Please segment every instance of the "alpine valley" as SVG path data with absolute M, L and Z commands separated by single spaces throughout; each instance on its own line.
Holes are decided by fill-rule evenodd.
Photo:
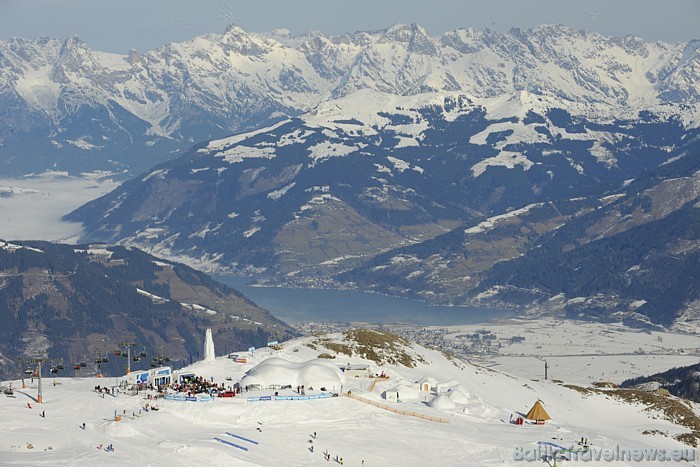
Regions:
M 567 316 L 693 328 L 698 318 L 700 151 L 700 43 L 647 43 L 635 37 L 615 38 L 555 25 L 501 33 L 463 29 L 432 38 L 420 26 L 399 24 L 383 30 L 330 37 L 315 33 L 292 37 L 286 30 L 254 35 L 232 25 L 222 36 L 214 34 L 124 57 L 92 51 L 77 39 L 11 40 L 0 45 L 2 118 L 0 163 L 17 174 L 54 168 L 72 173 L 100 171 L 130 175 L 145 171 L 110 193 L 75 210 L 66 219 L 84 223 L 84 241 L 128 244 L 205 269 L 255 274 L 272 283 L 307 286 L 352 287 L 446 304 L 528 307 L 531 313 L 556 312 Z

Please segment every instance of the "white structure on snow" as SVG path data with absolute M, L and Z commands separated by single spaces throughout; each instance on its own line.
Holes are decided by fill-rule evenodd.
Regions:
M 395 402 L 402 400 L 420 400 L 422 397 L 419 390 L 413 385 L 407 382 L 405 382 L 397 385 L 392 388 L 385 391 L 382 396 L 386 401 Z
M 294 387 L 303 385 L 308 389 L 320 390 L 322 388 L 332 392 L 341 391 L 346 379 L 342 371 L 335 365 L 324 359 L 316 359 L 305 362 L 296 363 L 277 357 L 272 357 L 263 361 L 251 369 L 245 374 L 240 383 L 242 387 L 249 386 L 265 388 L 273 388 L 285 386 L 290 386 Z
M 204 361 L 215 361 L 215 350 L 212 335 L 211 328 L 206 330 L 205 338 Z
M 425 392 L 437 392 L 437 380 L 431 376 L 425 376 L 418 381 L 418 390 Z

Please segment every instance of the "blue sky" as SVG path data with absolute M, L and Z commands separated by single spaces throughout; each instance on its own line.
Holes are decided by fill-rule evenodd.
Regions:
M 249 31 L 261 32 L 279 28 L 289 29 L 295 34 L 316 30 L 329 34 L 386 28 L 396 22 L 417 23 L 426 28 L 431 35 L 438 35 L 448 30 L 466 27 L 481 29 L 486 27 L 504 32 L 513 27 L 527 28 L 540 24 L 558 23 L 611 35 L 637 35 L 647 40 L 681 41 L 700 38 L 700 0 L 496 0 L 486 1 L 452 0 L 258 0 L 204 0 L 200 1 L 152 0 L 0 0 L 0 39 L 15 37 L 33 38 L 41 36 L 64 37 L 75 34 L 95 49 L 124 53 L 133 48 L 144 51 L 168 42 L 179 41 L 210 32 L 222 33 L 228 24 L 234 23 Z

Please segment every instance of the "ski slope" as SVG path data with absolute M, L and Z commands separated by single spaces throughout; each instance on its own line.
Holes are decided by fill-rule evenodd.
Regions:
M 442 353 L 413 344 L 407 351 L 419 362 L 415 368 L 387 364 L 379 366 L 368 360 L 342 355 L 328 361 L 339 365 L 369 363 L 372 374 L 385 372 L 387 379 L 347 378 L 341 396 L 314 400 L 273 400 L 250 402 L 247 397 L 272 395 L 273 391 L 252 391 L 233 398 L 219 398 L 211 402 L 157 401 L 160 410 L 145 412 L 143 395 L 101 396 L 93 390 L 96 385 L 117 385 L 119 378 L 62 378 L 44 378 L 44 404 L 36 404 L 36 380 L 22 391 L 20 381 L 13 381 L 14 397 L 0 396 L 0 465 L 196 465 L 259 466 L 288 465 L 339 465 L 335 457 L 343 457 L 344 465 L 395 466 L 431 465 L 452 466 L 524 465 L 513 459 L 513 445 L 533 448 L 543 441 L 574 447 L 583 436 L 596 448 L 689 448 L 671 437 L 689 431 L 670 422 L 658 414 L 602 394 L 585 394 L 557 383 L 530 380 L 446 358 Z M 302 364 L 329 350 L 319 346 L 318 337 L 303 337 L 282 344 L 274 350 L 269 348 L 244 353 L 248 362 L 242 365 L 224 357 L 193 364 L 186 369 L 216 382 L 235 383 L 249 370 L 271 356 Z M 511 417 L 526 413 L 538 398 L 542 401 L 552 420 L 543 425 L 508 423 Z M 439 396 L 418 389 L 417 380 L 442 382 L 452 390 Z M 415 387 L 399 398 L 400 402 L 385 401 L 381 394 L 397 387 Z M 396 411 L 447 419 L 446 424 L 401 414 Z M 294 388 L 277 391 L 282 395 L 298 394 Z M 342 343 L 341 334 L 325 336 L 335 342 Z M 112 444 L 114 452 L 97 449 Z M 648 430 L 659 430 L 655 436 L 641 433 Z M 115 413 L 122 415 L 121 421 L 115 421 Z M 320 393 L 307 388 L 307 395 Z M 443 403 L 447 393 L 452 403 Z M 622 462 L 609 465 L 635 465 Z

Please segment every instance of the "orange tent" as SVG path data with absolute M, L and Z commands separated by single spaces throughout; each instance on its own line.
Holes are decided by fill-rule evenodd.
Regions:
M 540 421 L 550 420 L 551 418 L 546 411 L 538 399 L 524 418 L 531 420 Z

